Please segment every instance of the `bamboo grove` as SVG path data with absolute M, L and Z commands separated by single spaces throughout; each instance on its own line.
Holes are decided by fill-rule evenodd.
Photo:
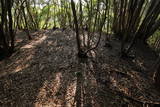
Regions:
M 1 17 L 0 22 L 0 48 L 7 56 L 14 52 L 16 30 L 24 30 L 27 35 L 29 40 L 33 39 L 30 34 L 30 30 L 49 29 L 54 29 L 58 28 L 65 29 L 69 27 L 75 30 L 76 33 L 77 47 L 79 57 L 87 57 L 87 53 L 96 48 L 100 42 L 102 36 L 102 32 L 106 32 L 106 43 L 109 43 L 111 36 L 115 36 L 121 40 L 121 57 L 125 57 L 131 52 L 132 48 L 136 46 L 137 43 L 146 44 L 150 43 L 154 49 L 158 51 L 160 47 L 160 38 L 159 34 L 160 18 L 160 0 L 79 0 L 79 2 L 75 2 L 74 0 L 38 0 L 40 1 L 34 0 L 1 0 L 0 5 L 1 8 L 0 13 Z M 158 72 L 160 68 L 160 58 L 156 58 L 158 59 L 155 63 L 154 68 L 155 74 L 159 77 L 154 76 L 156 82 L 158 78 L 160 78 L 160 73 Z M 98 40 L 92 44 L 94 38 L 98 32 Z M 84 34 L 87 32 L 87 35 Z

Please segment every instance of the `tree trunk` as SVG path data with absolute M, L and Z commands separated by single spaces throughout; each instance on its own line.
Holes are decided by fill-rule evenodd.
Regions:
M 9 21 L 9 30 L 11 41 L 11 54 L 14 50 L 14 42 L 15 36 L 13 31 L 13 27 L 12 14 L 11 9 L 12 11 L 12 4 L 11 0 L 7 0 L 8 4 L 7 2 L 8 7 L 7 5 L 8 9 L 8 13 Z
M 25 9 L 24 11 L 25 7 L 21 6 L 21 8 L 22 10 L 25 23 L 25 28 L 26 26 L 25 30 L 27 34 L 29 40 L 31 40 L 32 39 L 30 35 L 28 26 L 27 19 L 25 13 Z
M 71 5 L 73 14 L 75 27 L 76 33 L 77 46 L 78 50 L 78 56 L 80 57 L 84 57 L 87 55 L 84 55 L 84 53 L 81 48 L 81 42 L 79 32 L 78 22 L 75 8 L 75 4 L 73 0 L 71 0 Z
M 34 28 L 33 29 L 37 30 L 37 27 L 33 17 L 31 12 L 30 11 L 30 5 L 29 1 L 26 1 L 26 8 L 30 18 L 32 23 L 32 25 Z
M 0 35 L 0 39 L 2 39 L 2 42 L 3 48 L 5 52 L 3 53 L 9 54 L 9 44 L 7 44 L 7 43 L 4 31 L 4 22 L 5 18 L 4 20 L 5 16 L 6 12 L 7 12 L 5 8 L 5 2 L 2 0 L 1 1 L 2 13 L 1 17 L 0 30 L 1 34 Z

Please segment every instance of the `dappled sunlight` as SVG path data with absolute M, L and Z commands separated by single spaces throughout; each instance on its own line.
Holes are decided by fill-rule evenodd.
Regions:
M 96 58 L 96 52 L 93 50 L 91 50 L 90 53 L 92 57 L 92 58 Z
M 2 96 L 6 97 L 11 101 L 15 104 L 19 104 L 19 99 L 23 104 L 30 104 L 30 106 L 38 107 L 43 106 L 49 106 L 53 107 L 60 106 L 65 106 L 69 107 L 82 105 L 81 106 L 105 107 L 113 103 L 111 100 L 115 102 L 120 102 L 121 96 L 119 96 L 119 100 L 115 92 L 122 93 L 130 97 L 132 96 L 140 101 L 142 96 L 141 93 L 146 93 L 145 89 L 148 89 L 148 83 L 144 80 L 140 80 L 140 73 L 136 72 L 131 68 L 127 66 L 129 66 L 127 61 L 118 60 L 113 57 L 118 53 L 111 52 L 113 51 L 117 52 L 117 48 L 113 50 L 108 50 L 105 48 L 98 48 L 89 52 L 88 54 L 89 58 L 87 59 L 78 59 L 76 55 L 77 51 L 76 42 L 74 32 L 70 31 L 70 32 L 66 31 L 62 32 L 58 30 L 52 32 L 51 30 L 47 30 L 42 33 L 34 33 L 39 36 L 36 37 L 28 43 L 23 45 L 17 53 L 13 54 L 11 58 L 6 62 L 2 62 L 7 64 L 5 68 L 5 74 L 1 73 L 2 77 L 7 77 L 5 81 L 13 81 L 7 87 L 6 92 L 14 96 L 10 97 L 7 97 L 6 94 L 2 94 Z M 16 94 L 14 94 L 8 90 L 13 89 Z M 6 82 L 2 82 L 2 87 L 5 87 Z M 98 41 L 92 39 L 93 45 Z M 143 96 L 144 101 L 150 101 Z M 102 47 L 105 45 L 101 42 L 100 45 Z M 18 100 L 16 96 L 21 96 Z M 141 66 L 144 63 L 139 62 Z M 158 99 L 158 96 L 153 97 Z M 6 76 L 9 74 L 11 76 Z
M 45 34 L 44 36 L 43 36 L 38 40 L 34 42 L 32 42 L 20 48 L 23 49 L 28 49 L 33 48 L 38 45 L 42 43 L 47 37 Z
M 30 60 L 33 58 L 33 55 L 28 55 L 30 56 L 25 56 L 27 57 L 23 58 L 16 60 L 15 64 L 21 64 Z
M 73 83 L 70 83 L 67 87 L 67 91 L 65 96 L 66 104 L 67 107 L 70 107 L 74 105 L 75 97 L 76 89 L 76 85 L 77 85 L 76 81 L 73 81 Z
M 61 83 L 62 73 L 60 72 L 55 74 L 55 79 L 51 81 L 50 85 L 51 84 L 53 84 L 53 86 L 51 90 L 54 94 L 57 93 L 60 87 Z
M 24 58 L 22 57 L 18 59 L 15 59 L 17 60 L 7 65 L 6 67 L 8 67 L 8 69 L 6 68 L 7 69 L 1 72 L 0 73 L 1 78 L 2 77 L 9 74 L 16 73 L 22 71 L 30 66 L 30 62 L 29 64 L 30 61 L 33 57 L 33 55 L 26 55 L 26 57 Z
M 160 23 L 160 0 L 0 0 L 0 32 L 1 30 L 0 39 L 0 107 L 154 107 L 160 106 L 160 94 L 159 90 L 160 78 L 160 56 L 158 48 L 160 45 L 160 31 L 159 27 Z
M 27 64 L 25 65 L 16 67 L 14 71 L 11 73 L 15 73 L 23 70 L 24 69 L 29 67 L 31 65 Z
M 42 84 L 44 85 L 38 90 L 40 90 L 37 97 L 45 98 L 47 95 L 47 90 L 45 88 L 47 84 L 48 81 L 46 81 Z
M 22 49 L 29 49 L 35 47 L 32 45 L 26 44 L 28 45 L 23 46 Z
M 47 45 L 50 46 L 51 45 L 55 45 L 56 46 L 57 45 L 57 41 L 53 42 L 55 41 L 48 41 Z
M 16 44 L 20 43 L 24 40 L 22 39 L 18 39 L 17 41 L 16 39 Z
M 35 106 L 36 107 L 43 105 L 58 106 L 63 105 L 65 103 L 66 106 L 70 105 L 70 106 L 74 103 L 74 99 L 76 87 L 76 81 L 71 82 L 71 83 L 66 86 L 66 92 L 63 96 L 63 94 L 60 94 L 63 92 L 61 88 L 63 87 L 63 84 L 64 80 L 63 82 L 64 77 L 62 76 L 62 72 L 57 72 L 56 74 L 55 72 L 53 76 L 55 77 L 54 79 L 49 81 L 45 81 L 43 85 L 40 89 L 38 95 L 36 99 L 39 100 L 37 99 L 42 99 L 44 100 L 40 103 L 39 101 L 34 104 Z M 66 99 L 62 99 L 64 95 L 65 98 Z

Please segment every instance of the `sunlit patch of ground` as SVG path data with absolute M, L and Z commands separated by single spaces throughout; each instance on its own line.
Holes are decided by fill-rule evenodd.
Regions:
M 88 55 L 93 56 L 87 60 L 82 61 L 76 57 L 77 51 L 75 34 L 72 30 L 68 29 L 63 32 L 60 30 L 53 31 L 51 30 L 32 32 L 33 40 L 29 41 L 22 38 L 26 38 L 25 34 L 22 31 L 17 37 L 17 51 L 9 58 L 0 62 L 0 105 L 10 107 L 15 107 L 13 106 L 22 107 L 62 107 L 60 106 L 72 107 L 76 106 L 93 107 L 127 107 L 125 106 L 134 107 L 140 107 L 144 105 L 143 102 L 147 103 L 158 103 L 160 100 L 160 96 L 154 88 L 151 81 L 143 75 L 144 72 L 139 71 L 135 69 L 134 63 L 141 68 L 146 69 L 143 63 L 143 58 L 138 58 L 134 61 L 128 62 L 127 60 L 123 60 L 119 59 L 118 54 L 119 46 L 119 42 L 114 39 L 112 44 L 114 49 L 110 50 L 104 47 L 104 42 L 105 38 L 102 38 L 101 42 L 99 46 L 96 50 L 91 51 Z M 151 104 L 145 106 L 152 106 Z

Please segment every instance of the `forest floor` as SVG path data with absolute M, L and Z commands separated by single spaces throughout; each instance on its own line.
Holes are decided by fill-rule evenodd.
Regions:
M 19 31 L 17 35 L 16 48 L 16 52 L 10 57 L 0 62 L 0 106 L 5 107 L 59 107 L 63 106 L 68 107 L 78 106 L 89 107 L 153 107 L 152 103 L 156 104 L 160 104 L 160 94 L 155 88 L 152 82 L 152 79 L 150 75 L 154 71 L 149 71 L 150 67 L 153 65 L 156 58 L 152 52 L 148 49 L 136 49 L 135 54 L 136 58 L 124 60 L 119 58 L 120 41 L 113 38 L 111 41 L 112 49 L 104 47 L 105 41 L 104 35 L 98 48 L 90 53 L 91 57 L 86 60 L 77 58 L 77 51 L 75 34 L 72 30 L 68 29 L 62 32 L 60 29 L 54 31 L 52 30 L 43 30 L 31 33 L 33 38 L 31 41 L 28 41 L 26 36 L 24 32 Z

